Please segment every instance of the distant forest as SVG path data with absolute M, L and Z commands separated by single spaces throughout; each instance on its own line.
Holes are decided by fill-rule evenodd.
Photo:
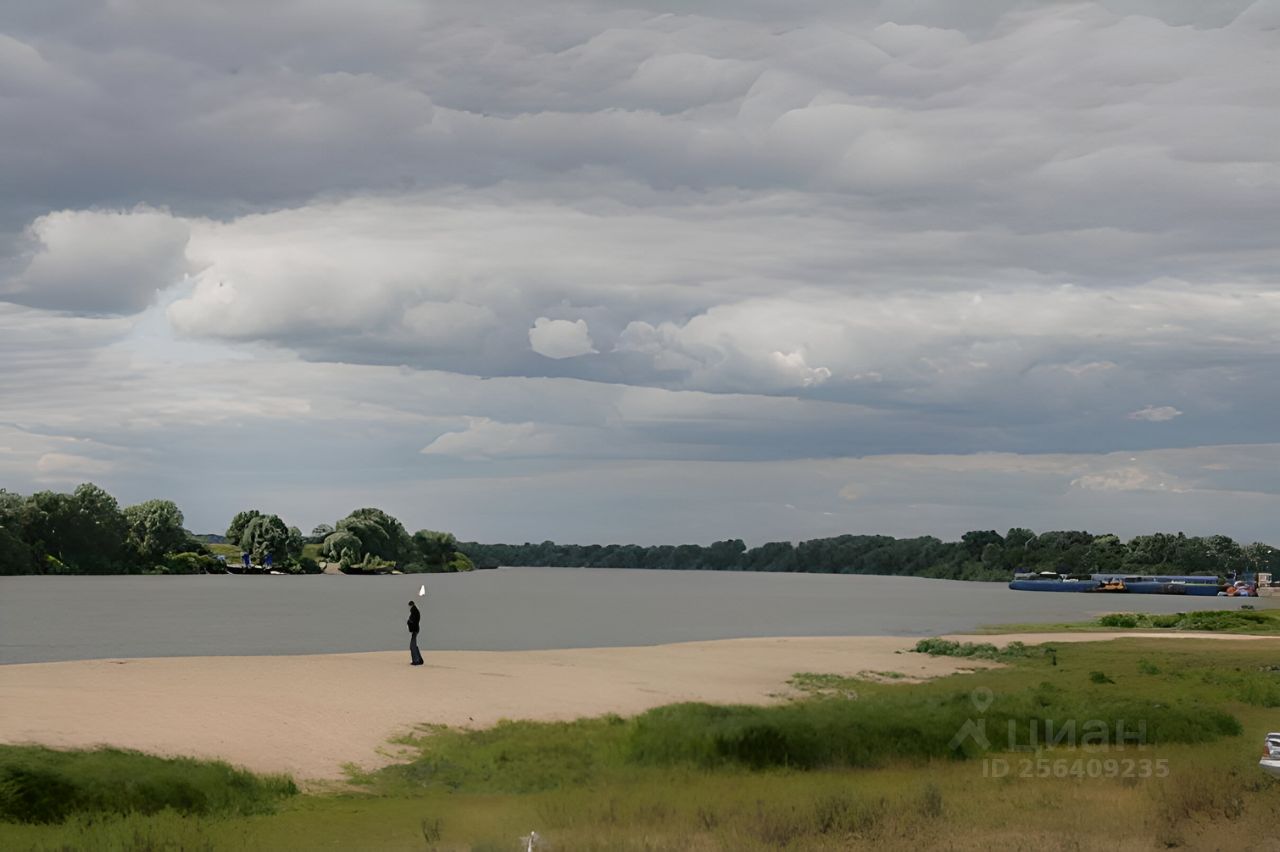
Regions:
M 1141 535 L 1126 542 L 1111 534 L 1094 535 L 1083 531 L 1051 531 L 1038 534 L 1027 528 L 1012 528 L 1002 535 L 995 531 L 970 531 L 953 543 L 929 536 L 903 539 L 877 535 L 845 535 L 799 542 L 773 542 L 749 549 L 740 538 L 703 546 L 573 545 L 549 541 L 516 545 L 461 542 L 457 545 L 478 567 L 509 566 L 549 566 L 686 570 L 718 570 L 900 575 L 969 580 L 1007 580 L 1015 570 L 1092 573 L 1179 574 L 1280 571 L 1280 550 L 1263 543 L 1241 545 L 1227 536 L 1189 537 L 1182 533 Z
M 358 508 L 334 524 L 319 524 L 308 537 L 276 516 L 251 508 L 234 515 L 224 535 L 194 536 L 185 528 L 182 511 L 170 500 L 151 500 L 123 508 L 104 490 L 88 482 L 69 493 L 47 491 L 25 496 L 0 489 L 0 574 L 196 573 L 226 570 L 218 555 L 237 561 L 243 552 L 258 564 L 270 553 L 276 568 L 298 574 L 319 571 L 318 559 L 326 559 L 347 571 L 453 572 L 500 566 L 551 566 L 682 570 L 723 570 L 903 575 L 968 580 L 1007 580 L 1015 570 L 1134 574 L 1280 572 L 1280 551 L 1264 543 L 1240 544 L 1225 536 L 1189 537 L 1181 533 L 1141 535 L 1124 542 L 1116 535 L 1071 531 L 1034 532 L 1024 528 L 967 532 L 955 543 L 928 536 L 902 539 L 875 535 L 846 535 L 794 543 L 783 540 L 748 549 L 740 538 L 707 545 L 663 545 L 487 544 L 457 541 L 451 533 L 423 529 L 410 534 L 397 519 L 376 508 Z

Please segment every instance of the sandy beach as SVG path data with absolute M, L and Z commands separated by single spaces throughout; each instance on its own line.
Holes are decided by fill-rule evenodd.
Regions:
M 300 779 L 339 779 L 347 762 L 369 769 L 395 759 L 388 739 L 423 722 L 481 728 L 505 719 L 564 720 L 610 713 L 628 715 L 673 702 L 760 703 L 776 701 L 791 693 L 786 681 L 798 671 L 857 675 L 889 671 L 919 680 L 991 664 L 987 662 L 910 654 L 915 638 L 851 637 L 752 638 L 639 647 L 522 651 L 427 651 L 427 666 L 411 668 L 405 652 L 281 656 L 197 657 L 75 661 L 0 666 L 0 742 L 79 747 L 107 744 L 163 754 L 219 758 L 259 771 L 291 773 Z M 1154 636 L 1169 638 L 1171 634 L 1078 633 L 956 637 L 973 641 L 1040 643 Z M 1276 638 L 1179 634 L 1183 638 L 1280 643 Z

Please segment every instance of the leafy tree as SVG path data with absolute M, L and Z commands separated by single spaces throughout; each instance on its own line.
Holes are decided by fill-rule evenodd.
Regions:
M 979 558 L 989 544 L 1001 549 L 1005 542 L 998 532 L 991 530 L 984 531 L 972 531 L 964 533 L 961 540 L 971 558 Z
M 1126 548 L 1117 535 L 1110 534 L 1097 536 L 1089 546 L 1081 567 L 1090 573 L 1121 573 L 1125 571 L 1124 562 L 1126 554 Z
M 714 542 L 707 550 L 706 556 L 703 560 L 705 567 L 715 570 L 731 570 L 738 566 L 747 549 L 744 543 L 741 539 Z
M 459 552 L 455 552 L 445 566 L 446 572 L 466 572 L 475 570 L 475 565 L 466 554 Z
M 1220 573 L 1239 572 L 1249 570 L 1249 560 L 1246 556 L 1244 548 L 1227 535 L 1213 535 L 1204 540 L 1209 557 L 1215 564 L 1214 570 Z
M 34 551 L 13 532 L 0 522 L 0 575 L 13 575 L 34 573 L 38 571 L 39 562 Z
M 1244 557 L 1251 571 L 1259 571 L 1280 574 L 1280 550 L 1262 542 L 1254 542 L 1242 548 Z
M 116 573 L 129 568 L 126 556 L 127 525 L 115 499 L 98 486 L 87 483 L 77 487 L 74 493 L 38 492 L 26 500 L 20 513 L 19 523 L 23 530 L 23 537 L 39 559 L 43 555 L 53 556 L 59 566 L 57 570 L 73 573 Z
M 262 515 L 260 511 L 256 509 L 251 509 L 237 513 L 232 520 L 226 532 L 225 536 L 228 542 L 239 545 L 246 528 L 252 520 Z
M 25 500 L 19 495 L 0 489 L 0 574 L 17 574 L 38 573 L 40 561 L 32 548 L 23 538 L 22 516 Z
M 353 534 L 344 530 L 331 533 L 324 540 L 321 546 L 321 554 L 326 558 L 337 561 L 343 559 L 345 554 L 350 554 L 353 562 L 358 562 L 361 555 L 361 543 L 359 538 Z
M 355 510 L 336 524 L 336 531 L 346 531 L 360 540 L 360 553 L 391 562 L 410 561 L 415 554 L 413 542 L 404 527 L 398 520 L 381 510 L 374 508 L 363 508 Z
M 303 547 L 306 541 L 299 528 L 291 525 L 288 529 L 288 536 L 285 551 L 289 559 L 297 559 L 301 557 L 303 551 Z
M 406 571 L 417 572 L 453 572 L 474 570 L 474 565 L 468 556 L 459 551 L 456 537 L 450 533 L 423 529 L 415 532 L 411 538 L 414 552 L 413 558 L 404 567 Z
M 412 541 L 415 554 L 422 563 L 430 570 L 443 570 L 444 566 L 450 561 L 457 548 L 457 541 L 454 535 L 450 533 L 422 529 L 412 534 Z
M 270 553 L 275 560 L 282 562 L 301 554 L 301 538 L 299 534 L 295 539 L 290 530 L 277 515 L 259 514 L 251 519 L 245 527 L 239 542 L 240 547 L 251 554 L 253 559 L 260 562 Z
M 1037 535 L 1030 529 L 1013 527 L 1009 529 L 1005 536 L 1004 543 L 1006 548 L 1015 548 L 1024 549 L 1030 546 Z
M 125 509 L 123 514 L 128 526 L 128 541 L 131 548 L 142 561 L 143 565 L 150 567 L 160 561 L 167 554 L 191 551 L 189 536 L 184 528 L 184 517 L 176 504 L 168 500 L 153 499 Z

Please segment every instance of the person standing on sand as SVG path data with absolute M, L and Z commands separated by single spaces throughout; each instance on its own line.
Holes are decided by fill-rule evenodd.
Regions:
M 407 622 L 408 629 L 410 633 L 410 637 L 411 665 L 423 665 L 424 663 L 417 644 L 417 639 L 420 626 L 420 622 L 421 616 L 420 612 L 414 603 L 410 600 L 409 604 L 410 612 Z

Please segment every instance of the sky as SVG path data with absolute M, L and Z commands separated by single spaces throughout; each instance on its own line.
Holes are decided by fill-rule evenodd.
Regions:
M 464 540 L 658 543 L 793 540 L 849 533 L 956 537 L 970 529 L 1212 534 L 1280 542 L 1280 0 L 970 0 L 732 0 L 545 2 L 51 0 L 0 6 L 0 487 L 23 493 L 97 482 L 127 505 L 155 497 L 177 501 L 193 532 L 220 532 L 242 508 L 275 513 L 306 531 L 367 505 L 394 513 L 409 528 L 448 529 Z

